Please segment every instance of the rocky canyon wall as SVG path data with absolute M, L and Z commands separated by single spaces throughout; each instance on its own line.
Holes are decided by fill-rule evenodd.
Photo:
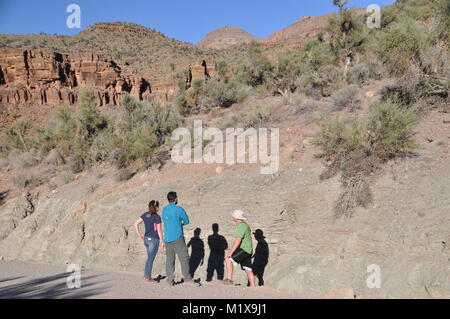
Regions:
M 127 92 L 139 100 L 163 103 L 174 100 L 175 90 L 175 81 L 162 79 L 152 85 L 143 78 L 137 75 L 125 75 L 119 66 L 107 56 L 95 54 L 62 54 L 54 52 L 47 52 L 28 50 L 0 50 L 0 102 L 4 104 L 17 105 L 72 104 L 76 103 L 80 87 L 90 87 L 94 88 L 99 106 L 112 105 L 119 105 L 121 93 Z M 214 62 L 202 60 L 188 66 L 188 77 L 186 81 L 188 87 L 193 78 L 208 78 L 214 75 L 216 71 Z

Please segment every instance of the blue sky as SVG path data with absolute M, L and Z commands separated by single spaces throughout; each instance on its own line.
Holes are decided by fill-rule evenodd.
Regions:
M 288 26 L 300 17 L 310 15 L 320 15 L 336 11 L 331 0 L 229 0 L 222 1 L 212 0 L 193 0 L 189 1 L 175 0 L 128 0 L 124 1 L 82 0 L 0 0 L 0 33 L 24 34 L 29 33 L 41 33 L 71 35 L 79 32 L 88 26 L 97 22 L 111 22 L 118 21 L 131 22 L 155 29 L 170 37 L 187 42 L 196 43 L 207 33 L 217 28 L 227 25 L 240 27 L 254 35 L 262 37 Z M 81 9 L 81 29 L 69 29 L 66 25 L 66 20 L 69 14 L 66 10 L 67 6 L 73 3 L 78 4 Z M 349 7 L 366 7 L 370 4 L 377 4 L 382 6 L 396 2 L 392 0 L 349 0 Z

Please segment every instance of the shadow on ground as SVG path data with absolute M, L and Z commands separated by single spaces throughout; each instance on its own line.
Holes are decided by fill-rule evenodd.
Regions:
M 96 275 L 82 277 L 81 286 L 80 288 L 70 289 L 67 287 L 66 280 L 68 273 L 62 273 L 56 275 L 39 278 L 19 283 L 7 285 L 2 285 L 0 288 L 0 299 L 55 299 L 66 298 L 81 299 L 95 296 L 104 292 L 108 287 L 97 288 L 95 286 L 101 282 L 93 280 L 99 275 Z M 0 283 L 16 280 L 23 277 L 0 279 Z

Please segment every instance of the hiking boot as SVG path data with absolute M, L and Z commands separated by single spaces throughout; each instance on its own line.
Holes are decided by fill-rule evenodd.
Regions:
M 225 285 L 232 285 L 235 283 L 230 279 L 226 279 L 221 282 Z

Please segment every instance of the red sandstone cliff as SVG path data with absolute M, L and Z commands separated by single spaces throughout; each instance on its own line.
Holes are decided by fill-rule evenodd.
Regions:
M 62 103 L 73 104 L 77 101 L 78 88 L 85 86 L 94 88 L 100 106 L 120 104 L 120 95 L 125 91 L 140 100 L 164 102 L 173 100 L 175 93 L 175 85 L 172 81 L 163 79 L 151 86 L 144 78 L 134 75 L 125 75 L 121 72 L 121 68 L 108 57 L 96 54 L 62 54 L 54 52 L 46 52 L 27 50 L 0 50 L 0 102 L 7 104 L 58 104 Z M 199 78 L 207 78 L 215 75 L 215 65 L 213 61 L 203 60 L 188 66 L 188 76 L 186 83 L 188 87 L 192 79 Z

